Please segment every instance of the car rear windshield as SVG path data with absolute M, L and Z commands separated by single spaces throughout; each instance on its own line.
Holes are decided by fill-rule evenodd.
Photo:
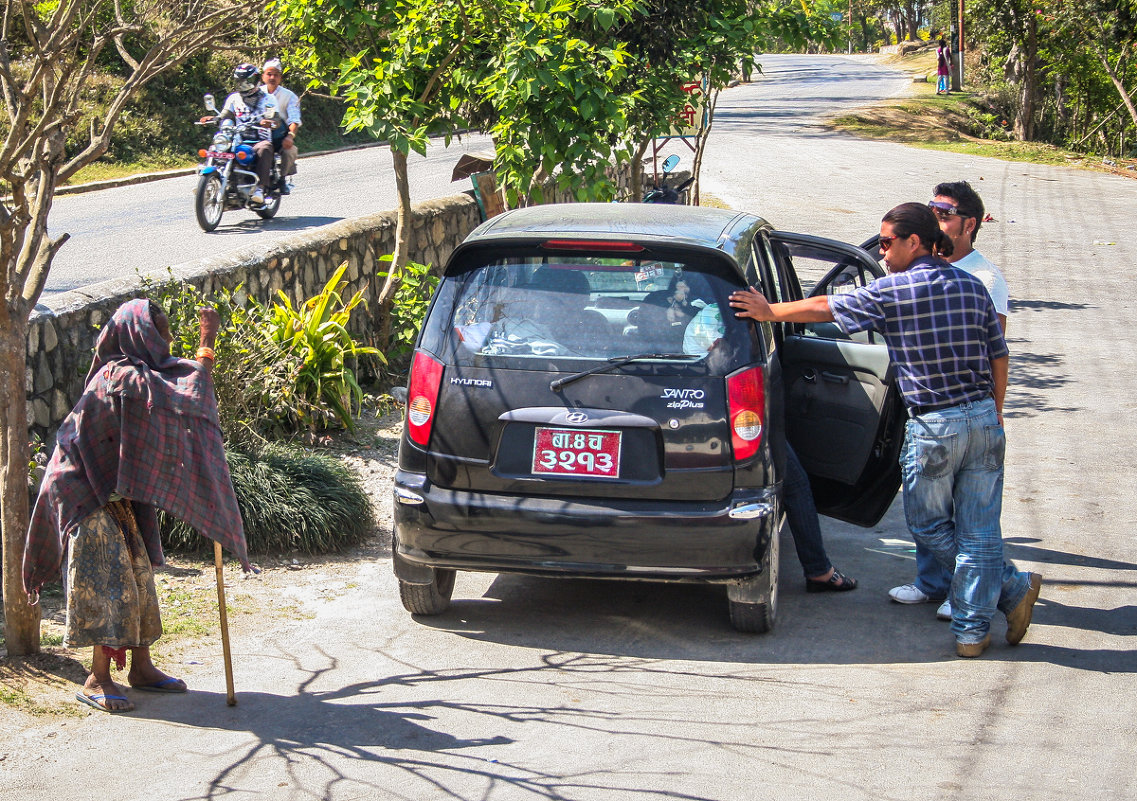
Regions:
M 727 296 L 742 283 L 731 276 L 726 266 L 707 257 L 686 261 L 629 258 L 625 255 L 572 256 L 522 256 L 500 259 L 447 278 L 440 296 L 452 305 L 448 350 L 457 364 L 516 366 L 514 360 L 598 361 L 636 354 L 660 354 L 665 360 L 737 362 L 738 351 L 749 351 L 750 337 L 747 325 L 732 316 Z M 447 312 L 436 307 L 434 314 Z

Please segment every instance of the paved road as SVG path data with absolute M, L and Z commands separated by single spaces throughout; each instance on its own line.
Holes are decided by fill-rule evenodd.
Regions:
M 825 97 L 825 74 L 841 76 L 841 86 L 899 85 L 875 68 L 835 58 L 781 58 L 766 80 L 724 93 L 704 188 L 733 205 L 762 212 L 785 228 L 859 239 L 897 201 L 926 198 L 933 180 L 961 177 L 977 183 L 997 221 L 984 226 L 978 245 L 1005 268 L 1014 299 L 1008 324 L 1012 357 L 1004 524 L 1011 557 L 1047 576 L 1033 627 L 1017 649 L 1003 644 L 1001 624 L 985 659 L 957 660 L 947 626 L 934 620 L 934 606 L 897 606 L 886 601 L 886 589 L 912 577 L 911 545 L 898 507 L 872 531 L 824 521 L 830 556 L 862 584 L 849 595 L 806 595 L 787 539 L 778 627 L 767 637 L 732 633 L 721 592 L 707 588 L 460 574 L 451 613 L 414 623 L 402 611 L 387 563 L 364 561 L 346 582 L 300 571 L 295 582 L 326 590 L 257 646 L 235 643 L 240 706 L 225 708 L 218 649 L 208 642 L 193 650 L 193 696 L 144 698 L 130 718 L 102 716 L 0 731 L 0 772 L 7 795 L 65 795 L 71 798 L 150 798 L 421 799 L 876 799 L 1126 799 L 1137 797 L 1132 744 L 1137 740 L 1137 559 L 1133 544 L 1137 377 L 1132 225 L 1137 184 L 1112 176 L 935 153 L 829 134 L 807 116 L 771 114 L 792 70 Z
M 276 218 L 265 222 L 250 211 L 225 212 L 220 228 L 207 235 L 197 225 L 193 210 L 193 193 L 198 179 L 194 175 L 90 193 L 59 196 L 54 203 L 51 216 L 52 235 L 68 232 L 73 236 L 55 258 L 43 295 L 47 296 L 112 278 L 133 275 L 232 251 L 246 246 L 348 218 L 393 209 L 397 203 L 389 148 L 375 147 L 301 159 L 294 193 L 285 199 Z M 451 171 L 462 152 L 492 151 L 492 143 L 485 135 L 470 135 L 446 148 L 440 142 L 429 147 L 426 157 L 411 154 L 408 167 L 414 202 L 452 195 L 469 188 L 469 181 L 451 183 Z

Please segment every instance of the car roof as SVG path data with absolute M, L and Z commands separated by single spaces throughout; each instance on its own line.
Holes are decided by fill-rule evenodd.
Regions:
M 734 255 L 740 239 L 748 243 L 755 230 L 769 226 L 761 217 L 731 210 L 681 205 L 630 203 L 570 203 L 541 205 L 506 212 L 485 222 L 468 236 L 462 246 L 489 244 L 493 241 L 509 240 L 513 242 L 538 240 L 553 237 L 582 237 L 602 239 L 625 239 L 662 244 L 711 248 Z

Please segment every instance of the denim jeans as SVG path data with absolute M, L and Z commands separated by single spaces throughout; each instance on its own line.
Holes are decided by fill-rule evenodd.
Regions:
M 998 420 L 992 398 L 923 414 L 909 420 L 901 458 L 906 522 L 915 541 L 928 549 L 947 570 L 955 569 L 951 584 L 952 630 L 961 643 L 977 643 L 986 636 L 996 609 L 1009 613 L 1025 596 L 1029 588 L 1029 577 L 1004 559 L 1000 521 L 1003 483 L 1004 431 Z
M 917 571 L 914 585 L 932 599 L 939 600 L 946 599 L 950 592 L 952 577 L 952 572 L 945 568 L 936 558 L 935 554 L 921 544 L 917 543 L 915 551 L 915 558 Z
M 808 476 L 793 450 L 787 442 L 787 468 L 783 483 L 783 503 L 799 560 L 806 578 L 824 575 L 832 566 L 824 549 L 819 521 Z

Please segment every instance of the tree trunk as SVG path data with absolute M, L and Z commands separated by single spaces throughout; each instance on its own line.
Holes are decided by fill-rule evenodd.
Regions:
M 398 201 L 394 251 L 387 276 L 378 297 L 378 307 L 376 311 L 380 323 L 378 348 L 384 352 L 390 343 L 391 329 L 391 316 L 389 312 L 404 267 L 408 260 L 411 214 L 412 214 L 408 172 L 408 155 L 392 147 L 393 170 L 396 184 Z
M 25 360 L 27 333 L 27 314 L 19 310 L 13 311 L 9 303 L 0 303 L 0 364 L 3 368 L 0 377 L 0 461 L 3 471 L 0 475 L 0 515 L 2 519 L 3 557 L 3 590 L 6 646 L 9 655 L 33 654 L 39 651 L 40 608 L 28 604 L 22 581 L 22 563 L 29 518 L 27 475 L 29 460 L 26 411 Z
M 644 158 L 647 150 L 653 140 L 649 137 L 643 140 L 637 148 L 632 158 L 630 173 L 630 193 L 629 202 L 641 202 L 644 195 L 643 185 L 644 172 L 642 168 Z
M 1119 70 L 1114 67 L 1109 61 L 1108 56 L 1105 52 L 1099 51 L 1098 57 L 1109 77 L 1119 94 L 1134 124 L 1137 125 L 1137 106 L 1130 95 L 1126 90 L 1119 75 Z
M 1017 87 L 1018 102 L 1013 129 L 1014 137 L 1021 141 L 1030 141 L 1034 135 L 1037 88 L 1037 75 L 1036 66 L 1038 57 L 1037 26 L 1033 16 L 1027 20 L 1024 41 L 1015 45 L 1008 58 L 1005 73 L 1009 81 Z

